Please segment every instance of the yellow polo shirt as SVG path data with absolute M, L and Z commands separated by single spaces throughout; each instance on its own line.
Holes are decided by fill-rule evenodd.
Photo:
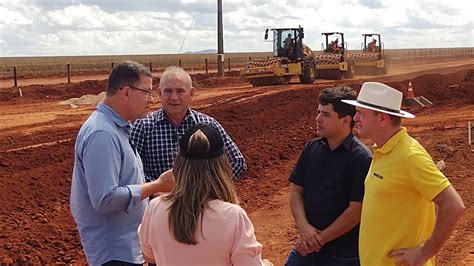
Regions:
M 365 193 L 363 201 L 360 228 L 359 247 L 361 266 L 376 266 L 395 265 L 397 259 L 388 257 L 389 252 L 399 249 L 415 247 L 424 242 L 430 237 L 435 225 L 435 206 L 432 200 L 442 191 L 450 185 L 448 179 L 438 170 L 428 152 L 413 138 L 408 135 L 406 128 L 402 128 L 380 148 L 374 147 L 373 159 L 365 183 Z M 426 265 L 434 265 L 434 257 L 425 264 Z

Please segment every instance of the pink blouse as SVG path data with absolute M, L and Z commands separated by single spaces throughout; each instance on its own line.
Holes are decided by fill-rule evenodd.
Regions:
M 155 259 L 157 265 L 243 265 L 247 266 L 258 265 L 264 265 L 261 258 L 262 246 L 256 239 L 253 226 L 245 211 L 240 206 L 218 200 L 209 201 L 209 208 L 205 209 L 202 225 L 202 234 L 201 229 L 201 221 L 199 221 L 196 233 L 197 245 L 187 245 L 176 241 L 169 229 L 167 210 L 170 205 L 170 201 L 165 201 L 160 198 L 153 199 L 145 212 L 138 230 L 142 251 L 145 256 Z

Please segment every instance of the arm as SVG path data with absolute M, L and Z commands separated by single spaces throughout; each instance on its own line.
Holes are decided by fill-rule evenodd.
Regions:
M 299 232 L 301 238 L 305 243 L 310 250 L 319 251 L 324 244 L 322 239 L 318 233 L 319 231 L 310 224 L 307 219 L 304 208 L 303 197 L 303 187 L 292 183 L 291 185 L 290 200 L 290 208 Z M 301 253 L 306 253 L 305 251 Z
M 351 201 L 348 207 L 333 223 L 323 230 L 321 231 L 320 236 L 323 240 L 324 244 L 339 237 L 353 229 L 360 221 L 362 203 L 360 202 Z
M 256 239 L 254 227 L 252 223 L 247 215 L 243 209 L 239 208 L 238 217 L 234 217 L 238 221 L 232 238 L 232 242 L 230 258 L 233 265 L 250 265 L 248 266 L 257 265 L 264 265 L 261 257 L 262 253 L 262 246 Z
M 364 182 L 371 163 L 371 157 L 368 151 L 364 152 L 365 149 L 360 149 L 353 157 L 350 170 L 351 176 L 350 182 L 351 186 L 350 194 L 347 195 L 349 201 L 349 205 L 339 216 L 335 221 L 322 231 L 320 235 L 324 242 L 326 243 L 335 239 L 343 235 L 353 229 L 356 225 L 360 223 L 363 196 L 364 194 Z M 349 183 L 349 180 L 345 181 Z
M 155 209 L 156 204 L 153 200 L 143 214 L 142 221 L 138 228 L 138 234 L 141 248 L 143 256 L 146 262 L 151 263 L 156 263 L 153 253 L 152 247 L 150 243 L 155 237 L 151 232 L 153 230 L 149 227 L 156 226 L 150 222 L 150 221 L 153 216 L 153 211 L 150 209 Z
M 122 161 L 119 146 L 109 134 L 105 132 L 97 132 L 90 137 L 84 151 L 83 159 L 85 172 L 86 181 L 88 185 L 88 191 L 92 206 L 98 213 L 105 214 L 120 211 L 128 211 L 132 209 L 137 202 L 157 192 L 168 192 L 174 187 L 174 180 L 171 170 L 162 174 L 163 178 L 150 183 L 140 184 L 128 184 L 120 185 L 120 170 Z
M 141 200 L 142 200 L 156 193 L 166 192 L 170 192 L 173 189 L 175 182 L 173 174 L 172 169 L 166 171 L 162 174 L 160 176 L 157 180 L 151 182 L 145 183 L 141 185 Z
M 120 171 L 122 163 L 120 143 L 111 135 L 104 131 L 99 131 L 92 134 L 86 141 L 82 153 L 84 171 L 90 200 L 93 207 L 98 213 L 103 214 L 111 213 L 119 211 L 126 211 L 133 207 L 135 200 L 139 200 L 139 184 L 128 184 L 120 185 Z
M 436 220 L 436 224 L 433 233 L 426 243 L 423 248 L 424 253 L 431 257 L 435 255 L 439 251 L 443 244 L 447 239 L 454 229 L 455 226 L 459 219 L 463 214 L 466 208 L 463 203 L 462 199 L 452 186 L 450 186 L 445 189 L 437 196 L 433 200 L 438 207 L 438 211 Z
M 350 171 L 350 179 L 344 182 L 351 185 L 350 193 L 347 196 L 349 200 L 349 206 L 341 213 L 338 218 L 322 231 L 320 235 L 324 242 L 326 243 L 335 239 L 343 235 L 353 229 L 356 225 L 360 223 L 360 217 L 362 209 L 362 200 L 364 197 L 364 184 L 372 159 L 369 152 L 362 148 L 353 155 Z
M 457 222 L 464 212 L 465 208 L 461 198 L 452 186 L 449 186 L 437 195 L 433 200 L 438 207 L 436 219 L 436 224 L 433 233 L 423 246 L 419 246 L 414 248 L 402 249 L 393 251 L 388 255 L 392 257 L 397 256 L 398 258 L 397 265 L 401 265 L 403 262 L 407 265 L 422 265 L 437 253 L 454 229 Z

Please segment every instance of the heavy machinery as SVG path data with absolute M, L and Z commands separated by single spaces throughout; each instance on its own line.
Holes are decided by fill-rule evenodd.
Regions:
M 288 84 L 293 77 L 299 77 L 300 82 L 304 84 L 309 84 L 313 83 L 316 77 L 316 71 L 314 55 L 311 49 L 303 44 L 304 31 L 301 26 L 297 28 L 282 28 L 266 29 L 264 39 L 268 40 L 270 30 L 273 34 L 273 49 L 273 57 L 268 59 L 261 59 L 250 61 L 246 67 L 241 70 L 241 76 L 248 81 L 254 86 L 259 86 L 283 84 Z
M 352 62 L 346 58 L 346 52 L 347 46 L 344 40 L 344 34 L 340 32 L 325 32 L 321 34 L 325 36 L 325 43 L 322 44 L 323 53 L 315 53 L 314 56 L 316 67 L 317 78 L 326 79 L 340 79 L 344 77 L 351 78 L 354 74 L 353 70 L 354 70 Z
M 388 71 L 388 57 L 384 53 L 384 45 L 381 41 L 381 34 L 372 33 L 370 34 L 362 34 L 363 38 L 363 42 L 361 45 L 361 52 L 353 53 L 350 54 L 350 58 L 354 64 L 356 74 L 362 74 L 375 75 L 386 74 Z

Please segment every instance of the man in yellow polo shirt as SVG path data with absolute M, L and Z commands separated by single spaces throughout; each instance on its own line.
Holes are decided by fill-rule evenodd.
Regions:
M 356 129 L 362 137 L 369 138 L 375 142 L 372 163 L 365 181 L 365 194 L 362 207 L 359 243 L 359 249 L 361 265 L 375 266 L 384 265 L 434 265 L 434 256 L 440 249 L 464 211 L 465 207 L 460 197 L 445 176 L 438 170 L 429 154 L 415 139 L 408 135 L 407 129 L 401 126 L 401 118 L 415 118 L 411 113 L 400 110 L 402 99 L 402 93 L 382 83 L 366 82 L 362 87 L 357 100 L 342 100 L 348 104 L 355 105 L 357 111 L 355 117 Z M 435 211 L 435 203 L 438 207 L 437 215 Z

